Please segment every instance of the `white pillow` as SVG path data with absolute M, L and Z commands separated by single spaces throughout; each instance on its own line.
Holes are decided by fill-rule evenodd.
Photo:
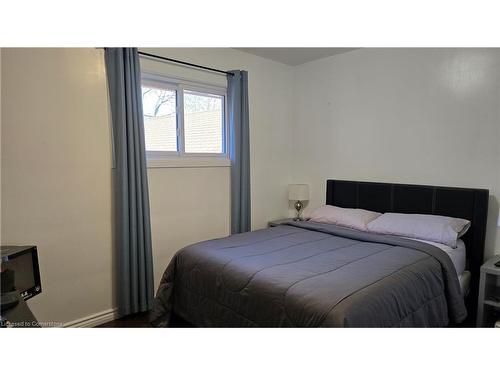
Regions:
M 381 215 L 380 213 L 359 209 L 351 209 L 328 205 L 324 205 L 315 209 L 306 216 L 311 221 L 322 223 L 335 224 L 341 226 L 352 228 L 364 231 L 367 231 L 367 224 Z
M 466 233 L 470 226 L 470 221 L 464 219 L 433 215 L 410 214 L 390 213 L 385 213 L 373 221 L 368 224 L 368 230 L 372 232 L 395 235 L 436 242 L 444 244 L 453 248 L 457 248 L 457 240 Z

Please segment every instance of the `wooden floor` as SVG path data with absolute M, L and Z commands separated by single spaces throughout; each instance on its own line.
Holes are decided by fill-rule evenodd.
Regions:
M 149 312 L 141 313 L 129 315 L 98 326 L 96 328 L 151 328 L 149 321 Z
M 98 326 L 95 328 L 153 328 L 149 322 L 149 312 L 144 312 L 146 313 L 141 313 L 129 315 Z M 178 315 L 173 314 L 170 319 L 169 327 L 180 328 L 193 328 L 194 326 L 186 321 L 177 316 Z

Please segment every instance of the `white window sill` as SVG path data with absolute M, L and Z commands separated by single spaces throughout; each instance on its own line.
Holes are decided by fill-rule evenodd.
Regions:
M 192 168 L 215 167 L 230 167 L 230 159 L 226 157 L 222 156 L 195 156 L 191 157 L 185 156 L 171 156 L 173 157 L 157 158 L 147 158 L 147 168 Z

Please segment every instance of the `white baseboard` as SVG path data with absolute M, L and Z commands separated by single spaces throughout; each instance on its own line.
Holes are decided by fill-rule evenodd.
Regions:
M 101 312 L 84 317 L 70 322 L 64 323 L 63 326 L 65 328 L 85 328 L 94 327 L 111 321 L 117 319 L 118 316 L 117 309 L 110 309 Z

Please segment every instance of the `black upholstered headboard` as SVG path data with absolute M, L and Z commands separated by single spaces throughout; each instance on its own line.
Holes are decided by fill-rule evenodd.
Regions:
M 462 239 L 466 245 L 468 268 L 471 272 L 471 301 L 477 301 L 477 294 L 480 268 L 483 262 L 488 207 L 489 191 L 485 189 L 464 188 L 418 185 L 367 182 L 336 180 L 327 180 L 326 204 L 349 208 L 360 208 L 380 212 L 431 214 L 463 218 L 471 221 L 471 227 Z M 469 311 L 470 315 L 474 315 L 475 311 Z

